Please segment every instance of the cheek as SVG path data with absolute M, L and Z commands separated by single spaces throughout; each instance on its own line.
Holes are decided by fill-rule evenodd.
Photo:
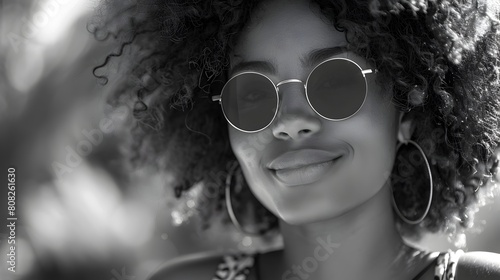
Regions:
M 247 134 L 239 131 L 229 126 L 229 137 L 232 150 L 238 160 L 240 164 L 244 169 L 250 166 L 253 166 L 258 161 L 256 157 L 257 155 L 257 150 L 251 144 L 250 137 L 251 139 L 251 134 Z
M 395 154 L 395 140 L 396 135 L 394 133 L 393 137 L 387 137 L 393 134 L 381 134 L 371 133 L 370 135 L 366 135 L 366 141 L 362 143 L 357 143 L 355 159 L 356 161 L 356 166 L 361 167 L 356 170 L 362 177 L 364 183 L 384 183 L 390 174 L 393 165 Z M 373 132 L 380 132 L 378 131 L 370 131 Z
M 358 129 L 352 132 L 351 144 L 355 152 L 354 161 L 354 168 L 351 170 L 359 175 L 354 177 L 358 180 L 357 184 L 366 186 L 370 186 L 375 193 L 387 180 L 391 172 L 394 161 L 397 136 L 398 113 L 396 109 L 392 104 L 380 103 L 383 100 L 379 99 L 372 103 L 364 104 L 368 105 L 366 109 L 357 121 L 358 123 L 352 125 Z
M 229 137 L 232 150 L 242 166 L 248 168 L 254 168 L 259 166 L 262 155 L 266 147 L 273 139 L 272 131 L 269 129 L 264 130 L 257 133 L 248 133 L 242 132 L 237 130 L 232 127 L 228 127 L 229 133 Z
M 363 128 L 361 132 L 366 140 L 370 142 L 373 152 L 381 152 L 385 154 L 389 154 L 391 148 L 395 146 L 397 138 L 399 116 L 399 112 L 395 106 L 391 101 L 391 97 L 390 93 L 384 91 L 381 86 L 380 86 L 372 80 L 368 86 L 370 90 L 360 115 Z
M 231 148 L 236 157 L 242 166 L 244 162 L 249 162 L 253 161 L 254 156 L 256 152 L 248 145 L 248 141 L 243 133 L 229 126 L 229 137 Z
M 273 140 L 273 136 L 271 130 L 266 130 L 256 133 L 249 134 L 237 130 L 232 127 L 229 127 L 229 138 L 232 149 L 242 169 L 245 179 L 249 185 L 251 191 L 264 206 L 276 214 L 276 201 L 279 200 L 280 195 L 272 191 L 274 189 L 269 187 L 270 183 L 269 179 L 266 175 L 261 160 L 264 153 L 264 148 Z

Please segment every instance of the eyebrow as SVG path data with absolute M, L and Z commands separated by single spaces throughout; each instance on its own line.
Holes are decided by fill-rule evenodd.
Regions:
M 346 46 L 337 46 L 333 47 L 317 49 L 313 50 L 306 55 L 305 57 L 301 58 L 301 62 L 304 66 L 311 67 L 311 68 L 315 66 L 321 62 L 334 56 L 337 55 L 348 52 L 348 50 Z
M 260 72 L 275 73 L 276 71 L 276 67 L 275 69 L 274 64 L 268 61 L 241 61 L 231 68 L 228 73 L 228 77 L 232 77 L 235 73 L 241 72 L 245 70 L 250 70 Z
M 334 46 L 336 47 L 331 47 L 312 50 L 306 55 L 300 59 L 301 63 L 306 67 L 310 68 L 331 57 L 343 53 L 348 52 L 347 46 Z M 248 70 L 270 73 L 276 73 L 276 69 L 275 64 L 269 61 L 245 61 L 243 60 L 235 65 L 229 69 L 228 73 L 228 77 L 232 77 L 236 73 Z M 239 55 L 234 55 L 237 57 L 242 57 Z

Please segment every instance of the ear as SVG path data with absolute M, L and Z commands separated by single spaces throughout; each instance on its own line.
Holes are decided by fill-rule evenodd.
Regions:
M 398 141 L 403 142 L 410 139 L 414 131 L 412 114 L 409 112 L 405 112 L 401 111 L 400 114 L 399 118 L 398 133 Z

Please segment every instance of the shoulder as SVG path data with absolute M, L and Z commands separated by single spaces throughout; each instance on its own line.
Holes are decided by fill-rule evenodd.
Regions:
M 226 279 L 221 277 L 234 274 L 236 275 L 243 274 L 248 274 L 254 263 L 254 259 L 253 255 L 241 253 L 215 252 L 204 252 L 180 257 L 166 262 L 160 268 L 147 278 L 149 280 L 183 280 L 187 279 L 192 280 Z M 215 277 L 216 273 L 220 278 Z
M 220 252 L 203 252 L 179 257 L 168 261 L 163 264 L 146 279 L 149 280 L 181 280 L 185 279 L 196 280 L 209 280 L 214 275 L 219 263 L 223 260 L 224 253 Z
M 500 254 L 488 252 L 477 251 L 473 252 L 468 252 L 461 255 L 458 260 L 456 270 L 456 280 L 482 279 L 486 280 L 495 279 L 500 279 Z

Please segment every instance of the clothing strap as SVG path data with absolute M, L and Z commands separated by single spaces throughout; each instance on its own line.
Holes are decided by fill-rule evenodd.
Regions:
M 254 258 L 255 276 L 256 280 L 260 280 L 260 267 L 259 262 L 261 253 L 257 252 Z

